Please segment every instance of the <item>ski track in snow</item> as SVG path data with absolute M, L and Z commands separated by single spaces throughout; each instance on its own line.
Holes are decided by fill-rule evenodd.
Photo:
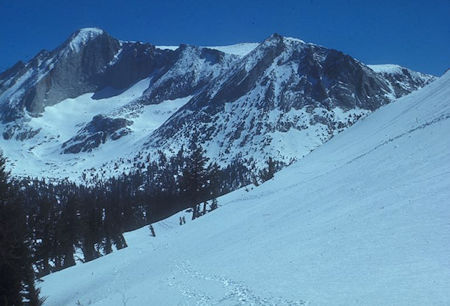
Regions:
M 193 269 L 190 262 L 187 260 L 182 262 L 172 264 L 173 268 L 171 273 L 167 278 L 167 282 L 170 287 L 175 287 L 181 294 L 187 298 L 186 305 L 221 305 L 260 305 L 264 306 L 275 305 L 291 305 L 295 306 L 308 305 L 305 301 L 295 301 L 279 297 L 271 297 L 269 298 L 260 296 L 255 293 L 247 286 L 241 282 L 237 281 L 218 275 L 207 275 Z M 209 289 L 214 288 L 215 291 L 221 291 L 221 296 L 216 293 L 208 292 L 205 288 Z M 183 279 L 183 281 L 176 281 L 179 279 Z
M 444 114 L 436 118 L 429 122 L 424 123 L 418 126 L 398 135 L 394 137 L 390 138 L 382 143 L 376 146 L 367 152 L 362 154 L 347 162 L 346 164 L 349 164 L 373 152 L 381 147 L 393 142 L 394 141 L 398 139 L 408 135 L 420 129 L 424 129 L 429 126 L 440 122 L 444 120 L 446 120 L 450 119 L 450 114 Z

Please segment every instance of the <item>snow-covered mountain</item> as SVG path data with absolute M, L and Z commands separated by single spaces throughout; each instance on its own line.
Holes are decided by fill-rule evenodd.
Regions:
M 434 77 L 396 66 L 368 66 L 338 51 L 274 34 L 259 44 L 252 43 L 218 47 L 200 47 L 184 45 L 177 47 L 156 47 L 148 43 L 119 41 L 100 29 L 80 29 L 60 46 L 51 52 L 43 51 L 27 63 L 20 62 L 0 75 L 0 105 L 1 133 L 0 146 L 10 161 L 11 169 L 14 175 L 80 179 L 82 173 L 107 177 L 130 169 L 159 150 L 174 155 L 195 133 L 211 159 L 225 165 L 237 159 L 251 166 L 261 167 L 269 156 L 286 164 L 304 156 L 367 114 L 392 100 L 428 84 Z
M 389 84 L 391 88 L 391 92 L 393 92 L 396 98 L 398 98 L 415 90 L 424 86 L 434 79 L 432 76 L 428 75 L 405 68 L 398 65 L 368 65 L 372 70 L 382 75 Z
M 220 208 L 180 227 L 178 220 L 182 213 L 154 225 L 157 237 L 151 237 L 149 229 L 145 228 L 125 234 L 129 247 L 99 259 L 46 276 L 41 286 L 48 305 L 329 305 L 450 305 L 450 264 L 449 260 L 450 214 L 450 141 L 445 132 L 450 130 L 450 71 L 424 88 L 380 108 L 315 150 L 302 160 L 277 173 L 274 179 L 250 190 L 239 190 L 219 198 Z

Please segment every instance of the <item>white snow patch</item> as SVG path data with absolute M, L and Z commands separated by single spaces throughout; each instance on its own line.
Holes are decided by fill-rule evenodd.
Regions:
M 306 43 L 302 40 L 297 38 L 289 37 L 284 37 L 284 40 L 295 42 L 300 43 Z
M 367 65 L 369 68 L 378 73 L 389 73 L 387 74 L 401 73 L 404 68 L 398 65 L 392 64 L 382 64 L 378 65 Z
M 175 50 L 179 48 L 179 46 L 156 46 L 156 48 L 170 50 Z
M 103 34 L 104 32 L 103 30 L 96 28 L 83 28 L 76 32 L 76 33 L 71 39 L 69 46 L 70 50 L 74 51 L 75 52 L 79 52 L 81 46 L 83 45 L 90 40 L 98 36 Z
M 249 53 L 259 45 L 259 43 L 240 43 L 238 44 L 229 45 L 221 46 L 201 46 L 201 48 L 205 48 L 214 49 L 225 53 L 228 54 L 236 55 L 242 57 L 248 54 Z M 163 49 L 171 50 L 175 50 L 180 46 L 156 46 L 156 48 Z
M 208 48 L 218 50 L 225 53 L 230 54 L 236 55 L 241 57 L 245 56 L 256 48 L 259 44 L 260 43 L 240 43 L 238 44 L 222 46 L 205 46 L 205 48 Z

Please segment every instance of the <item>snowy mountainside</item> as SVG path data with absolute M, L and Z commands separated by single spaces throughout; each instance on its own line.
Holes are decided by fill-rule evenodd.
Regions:
M 27 123 L 31 130 L 40 130 L 35 136 L 24 141 L 13 138 L 7 140 L 0 137 L 0 146 L 9 158 L 13 170 L 16 175 L 41 177 L 44 172 L 49 177 L 62 178 L 67 177 L 78 179 L 80 175 L 85 169 L 102 168 L 106 161 L 119 159 L 124 156 L 130 156 L 140 149 L 148 135 L 159 126 L 178 109 L 189 100 L 190 96 L 180 99 L 168 100 L 156 105 L 130 107 L 128 104 L 135 99 L 140 98 L 150 82 L 148 78 L 137 83 L 126 91 L 117 96 L 98 100 L 92 98 L 92 93 L 85 94 L 75 99 L 68 99 L 58 104 L 46 107 L 46 111 L 39 117 L 31 117 Z M 109 139 L 115 131 L 108 134 L 104 127 L 92 133 L 86 133 L 86 129 L 99 115 L 108 118 L 122 118 L 133 123 L 126 127 L 129 133 L 114 140 Z M 74 151 L 78 154 L 62 154 L 61 149 Z M 98 138 L 103 145 L 91 142 Z
M 179 98 L 194 94 L 202 89 L 207 84 L 221 75 L 231 67 L 238 58 L 233 55 L 225 54 L 216 50 L 186 45 L 182 45 L 174 51 L 175 58 L 167 69 L 153 77 L 149 86 L 145 92 L 141 100 L 145 104 L 156 104 L 165 100 Z
M 369 67 L 338 51 L 275 34 L 259 44 L 247 43 L 228 46 L 202 47 L 183 45 L 176 47 L 156 47 L 148 43 L 116 40 L 103 30 L 92 28 L 78 30 L 59 47 L 52 51 L 42 51 L 28 63 L 19 63 L 0 75 L 0 146 L 10 161 L 10 169 L 14 175 L 59 178 L 68 178 L 78 181 L 85 175 L 107 177 L 129 171 L 159 150 L 171 155 L 189 142 L 194 133 L 200 133 L 200 140 L 210 159 L 225 166 L 236 160 L 241 160 L 248 166 L 262 167 L 268 156 L 286 164 L 304 156 L 375 109 L 432 81 L 434 77 L 403 69 L 386 70 Z
M 287 164 L 307 154 L 359 119 L 380 106 L 405 93 L 395 92 L 393 86 L 400 87 L 395 81 L 386 81 L 385 77 L 343 53 L 291 38 L 284 37 L 274 34 L 236 63 L 233 68 L 197 95 L 149 137 L 148 147 L 164 148 L 168 151 L 177 151 L 195 131 L 200 134 L 200 138 L 211 158 L 223 164 L 227 164 L 236 159 L 244 159 L 260 168 L 270 156 Z M 418 86 L 408 88 L 409 92 L 419 88 L 432 80 L 431 76 Z
M 450 197 L 450 140 L 442 132 L 450 130 L 450 72 L 420 90 L 382 107 L 315 150 L 305 158 L 277 173 L 274 179 L 248 191 L 242 189 L 219 198 L 219 209 L 182 226 L 176 225 L 180 214 L 154 225 L 157 237 L 150 237 L 148 227 L 126 234 L 129 247 L 93 261 L 46 276 L 41 286 L 48 305 L 112 305 L 125 303 L 129 305 L 159 304 L 214 305 L 448 305 L 450 301 L 448 286 L 450 282 L 449 245 L 450 231 L 448 201 Z
M 382 75 L 389 84 L 396 98 L 418 89 L 424 86 L 434 79 L 434 77 L 429 75 L 424 74 L 419 72 L 413 71 L 407 68 L 396 65 L 388 64 L 390 65 L 369 65 L 367 66 L 380 75 Z

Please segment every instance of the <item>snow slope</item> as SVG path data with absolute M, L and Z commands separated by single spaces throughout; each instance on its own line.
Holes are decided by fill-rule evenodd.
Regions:
M 45 277 L 41 286 L 43 295 L 48 296 L 47 305 L 142 305 L 419 305 L 450 305 L 450 263 L 450 140 L 445 133 L 450 130 L 450 72 L 424 88 L 391 104 L 384 106 L 314 151 L 299 162 L 278 173 L 274 179 L 248 192 L 242 189 L 219 198 L 219 209 L 185 225 L 177 225 L 178 215 L 155 225 L 157 238 L 150 237 L 148 228 L 126 234 L 129 247 L 89 263 L 70 268 Z
M 22 141 L 14 139 L 6 140 L 0 136 L 0 146 L 8 157 L 16 176 L 23 176 L 42 177 L 44 173 L 50 173 L 54 176 L 62 178 L 68 177 L 76 181 L 84 169 L 98 168 L 111 158 L 117 159 L 134 154 L 142 145 L 148 135 L 157 128 L 190 99 L 191 96 L 173 100 L 168 100 L 156 105 L 138 105 L 134 102 L 147 88 L 151 79 L 147 78 L 137 83 L 121 94 L 109 98 L 99 99 L 92 99 L 93 93 L 88 93 L 73 99 L 67 99 L 55 105 L 46 107 L 41 117 L 31 117 L 28 126 L 34 130 L 39 130 L 38 134 L 27 141 Z M 80 129 L 97 114 L 102 114 L 113 117 L 123 117 L 133 121 L 130 134 L 115 141 L 109 142 L 103 145 L 94 152 L 81 152 L 77 154 L 61 154 L 61 145 L 72 137 L 74 132 Z
M 256 48 L 259 44 L 260 43 L 241 43 L 237 44 L 224 46 L 209 46 L 205 48 L 215 49 L 228 54 L 232 54 L 240 56 L 245 56 Z
M 202 48 L 206 48 L 213 49 L 229 54 L 236 55 L 242 57 L 246 55 L 256 48 L 259 44 L 260 43 L 239 43 L 237 44 L 221 46 L 202 46 Z M 179 47 L 177 46 L 155 46 L 160 49 L 175 50 Z

